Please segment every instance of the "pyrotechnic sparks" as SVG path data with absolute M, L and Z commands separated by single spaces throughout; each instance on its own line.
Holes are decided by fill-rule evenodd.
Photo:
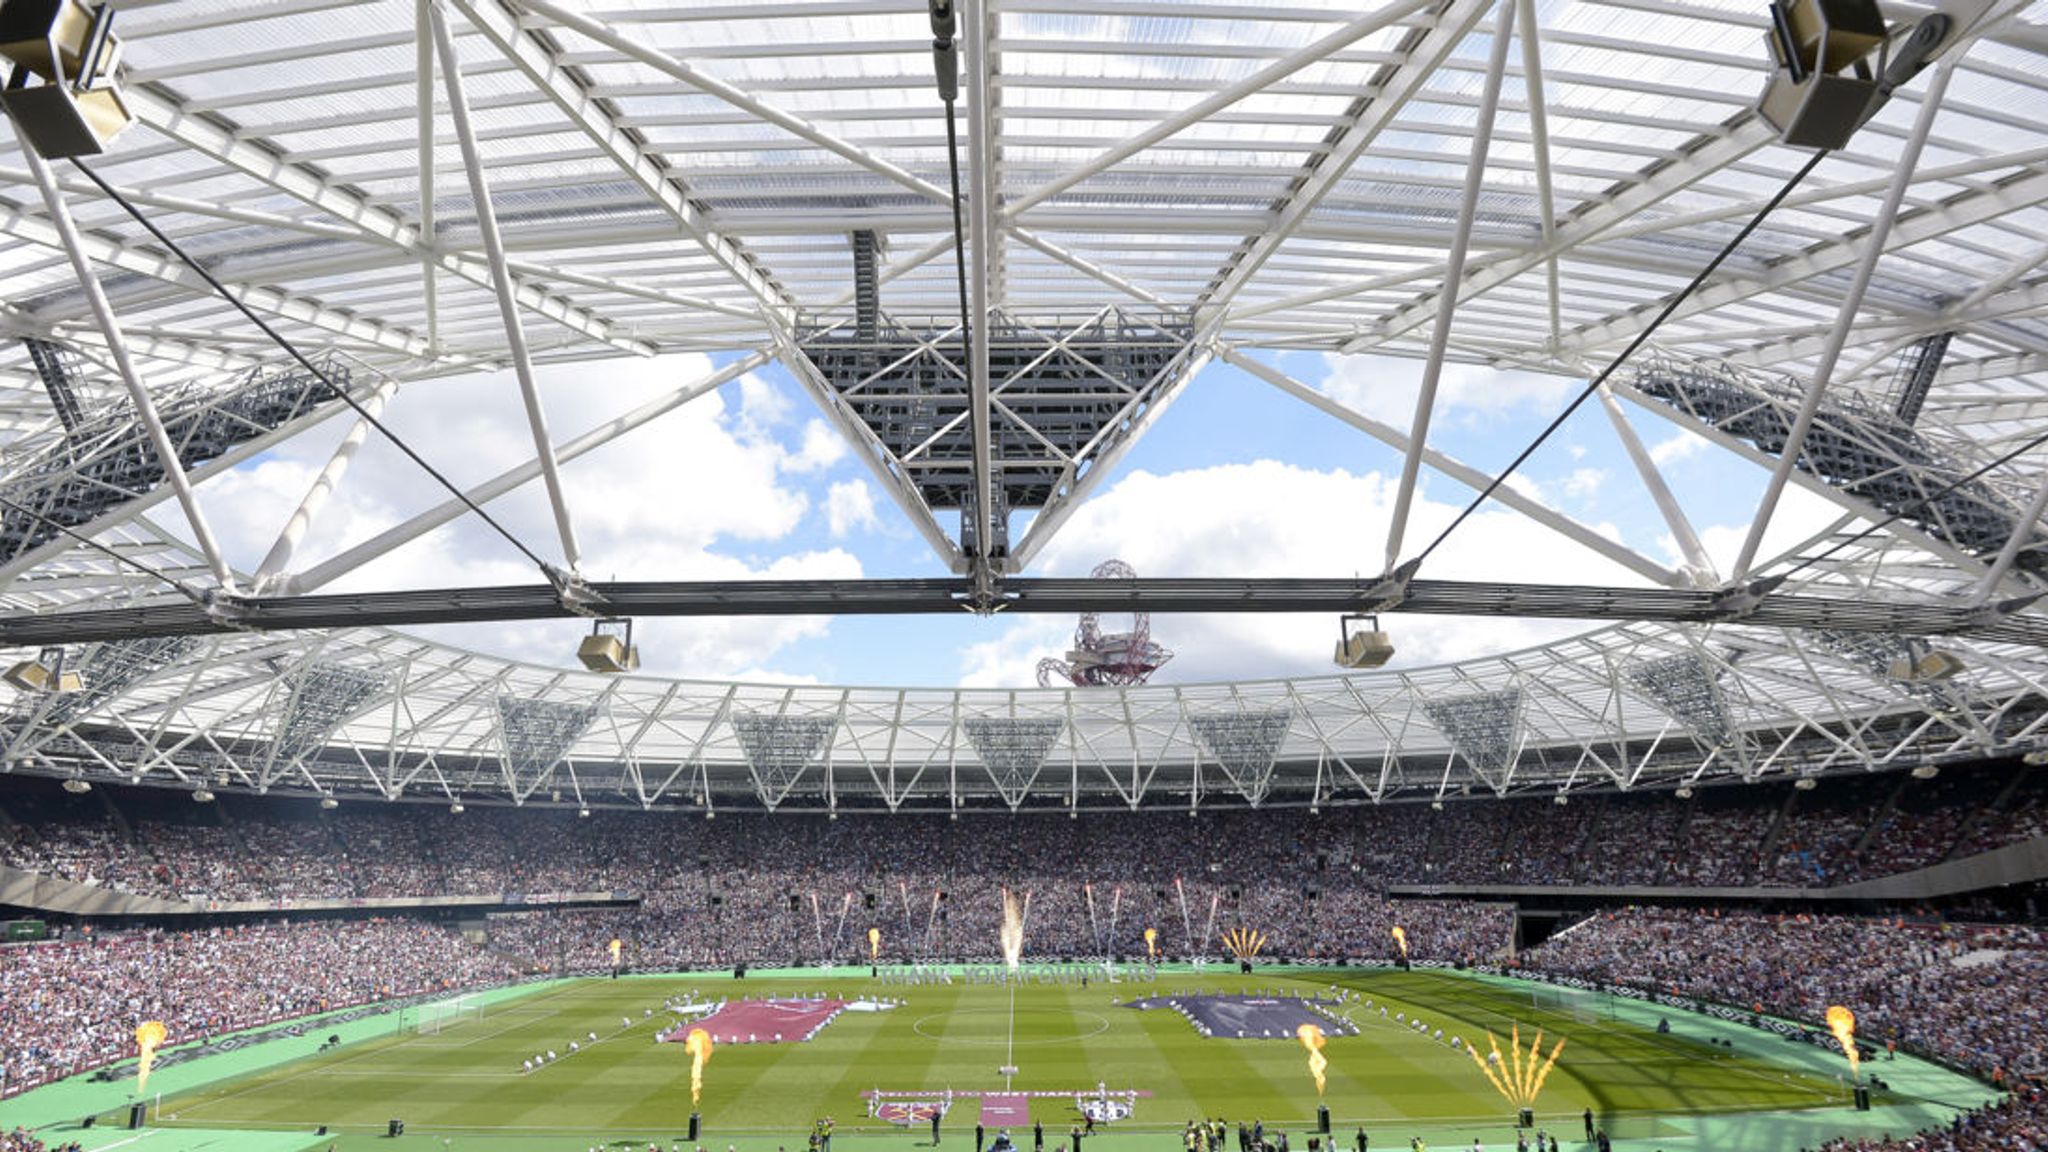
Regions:
M 609 943 L 608 948 L 612 966 L 618 967 L 621 959 L 622 941 L 618 938 L 613 938 Z
M 703 1085 L 703 1070 L 711 1056 L 714 1047 L 712 1037 L 703 1028 L 693 1028 L 687 1033 L 684 1048 L 691 1054 L 691 1087 L 693 1107 L 699 1102 Z
M 1319 1097 L 1325 1093 L 1326 1083 L 1326 1072 L 1329 1062 L 1322 1052 L 1327 1038 L 1317 1025 L 1304 1023 L 1297 1028 L 1297 1037 L 1308 1052 L 1308 1066 L 1315 1081 Z
M 1158 954 L 1156 947 L 1157 929 L 1149 927 L 1144 930 L 1143 937 L 1147 947 L 1148 957 L 1156 958 Z
M 134 1034 L 139 1054 L 137 1069 L 137 1089 L 138 1095 L 144 1091 L 157 1049 L 167 1038 L 167 1028 L 161 1021 L 151 1020 L 139 1024 Z
M 1533 1109 L 1544 1084 L 1565 1044 L 1565 1040 L 1560 1037 L 1547 1059 L 1543 1058 L 1541 1050 L 1543 1036 L 1540 1029 L 1530 1043 L 1526 1058 L 1521 1049 L 1518 1024 L 1511 1031 L 1510 1057 L 1504 1062 L 1496 1038 L 1489 1030 L 1487 1034 L 1490 1056 L 1482 1059 L 1476 1044 L 1467 1046 L 1467 1050 L 1488 1081 L 1517 1109 Z
M 1243 927 L 1238 927 L 1225 932 L 1221 938 L 1234 956 L 1241 961 L 1254 959 L 1263 948 L 1268 939 L 1264 933 Z
M 867 937 L 870 948 L 871 963 L 878 961 L 881 933 L 877 927 L 870 927 L 867 932 Z
M 1832 1033 L 1841 1045 L 1849 1064 L 1852 1082 L 1857 1080 L 1860 1070 L 1860 1055 L 1855 1040 L 1856 1019 L 1853 1013 L 1845 1006 L 1835 1005 L 1826 1010 L 1826 1021 Z
M 1397 925 L 1392 927 L 1392 935 L 1398 946 L 1403 960 L 1409 959 L 1409 952 L 1407 935 L 1403 927 Z
M 1008 970 L 1014 975 L 1019 970 L 1024 936 L 1023 918 L 1024 914 L 1015 895 L 1006 888 L 1002 892 L 1003 918 L 999 939 Z M 1026 906 L 1029 898 L 1027 893 Z

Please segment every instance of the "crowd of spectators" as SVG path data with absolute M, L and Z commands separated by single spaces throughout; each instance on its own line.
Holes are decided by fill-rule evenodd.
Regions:
M 417 993 L 494 983 L 517 976 L 518 967 L 447 928 L 405 919 L 244 925 L 192 931 L 82 932 L 57 942 L 0 947 L 0 1082 L 10 1092 L 133 1054 L 133 1031 L 142 1020 L 163 1021 L 172 1044 L 215 1036 L 278 1020 Z
M 922 817 L 850 818 L 732 813 L 710 822 L 680 811 L 599 811 L 583 820 L 568 810 L 358 804 L 322 812 L 305 801 L 236 796 L 204 807 L 156 790 L 65 796 L 46 781 L 0 782 L 0 860 L 15 867 L 142 894 L 213 903 L 595 891 L 670 892 L 685 903 L 698 897 L 689 875 L 767 859 L 782 891 L 888 894 L 867 881 L 884 870 L 911 892 L 958 888 L 958 900 L 979 900 L 975 876 L 1077 875 L 1123 885 L 1122 902 L 1137 915 L 1179 919 L 1179 894 L 1161 894 L 1175 878 L 1210 886 L 1189 894 L 1189 919 L 1205 919 L 1209 897 L 1248 876 L 1287 877 L 1300 889 L 1343 890 L 1332 874 L 1349 874 L 1375 890 L 1398 884 L 1828 886 L 1919 867 L 2048 832 L 2041 781 L 1988 768 L 1921 781 L 1896 774 L 1828 781 L 1810 792 L 1779 784 L 1708 789 L 1689 802 L 1665 794 L 1581 796 L 1560 807 L 1547 799 L 1449 798 L 1439 808 L 1419 803 L 1329 808 L 1315 817 L 1294 810 L 1206 813 L 1197 822 L 1163 812 L 1094 814 L 1073 822 L 1049 815 L 958 821 Z M 1107 932 L 1107 906 L 1097 908 L 1097 933 Z
M 1636 908 L 1594 915 L 1517 958 L 1522 968 L 1721 1002 L 1803 1021 L 1820 1021 L 1831 1004 L 1847 1005 L 1857 1016 L 1859 1035 L 1877 1043 L 1895 1041 L 1996 1080 L 2048 1074 L 2048 996 L 2048 933 L 2033 927 L 1822 915 Z

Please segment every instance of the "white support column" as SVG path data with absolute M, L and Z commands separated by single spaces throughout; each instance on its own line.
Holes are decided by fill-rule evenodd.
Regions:
M 444 13 L 435 0 L 429 0 L 430 23 L 444 78 L 451 117 L 461 149 L 491 277 L 536 452 L 568 569 L 574 571 L 580 563 L 580 553 L 552 442 L 537 386 L 487 181 L 471 125 L 460 64 Z
M 1543 88 L 1540 27 L 1533 0 L 1515 0 L 1522 53 L 1524 97 L 1529 124 L 1538 195 L 1543 250 L 1550 251 L 1555 248 L 1555 209 L 1547 127 L 1547 110 Z M 1554 254 L 1545 261 L 1550 344 L 1553 348 L 1561 334 L 1560 286 L 1557 259 Z
M 1712 582 L 1715 575 L 1714 567 L 1694 529 L 1661 474 L 1655 462 L 1628 421 L 1618 401 L 1609 389 L 1602 385 L 1598 392 L 1598 397 L 1621 443 L 1679 546 L 1697 582 Z
M 1405 456 L 1389 527 L 1384 570 L 1391 572 L 1398 564 L 1433 413 L 1433 409 L 1455 313 L 1501 90 L 1508 44 L 1513 28 L 1515 5 L 1509 0 L 1501 0 L 1472 148 L 1469 156 L 1460 211 L 1439 291 L 1439 304 L 1409 438 L 1410 448 Z
M 2014 523 L 2013 529 L 1996 558 L 1980 579 L 1971 594 L 1972 602 L 1981 604 L 1990 598 L 2015 561 L 2021 549 L 2028 544 L 2044 513 L 2048 513 L 2048 479 L 2043 479 L 2025 511 Z
M 426 323 L 426 337 L 430 350 L 439 347 L 439 323 L 438 290 L 434 256 L 437 246 L 435 235 L 435 175 L 434 66 L 435 44 L 431 30 L 433 0 L 417 0 L 415 36 L 416 40 L 417 182 L 419 241 L 424 253 L 421 259 L 422 284 Z
M 450 499 L 288 580 L 287 587 L 291 595 L 309 592 L 469 512 L 469 505 L 462 500 Z M 600 425 L 561 446 L 554 456 L 558 462 L 569 462 L 766 363 L 771 353 L 760 349 L 709 376 Z M 509 492 L 541 475 L 541 463 L 534 458 L 464 492 L 465 499 L 480 506 Z
M 1803 450 L 1804 443 L 1860 309 L 1877 264 L 1887 246 L 1893 226 L 1943 98 L 1957 55 L 1952 54 L 1938 65 L 1923 99 L 1913 128 L 1900 153 L 1892 183 L 1864 240 L 1863 254 L 1837 313 L 1834 329 L 1822 351 L 1789 433 L 1729 578 L 1738 583 L 1746 577 L 1768 529 L 1778 503 Z
M 974 516 L 975 554 L 969 558 L 976 588 L 994 577 L 989 561 L 995 519 L 992 504 L 995 487 L 990 400 L 989 278 L 993 260 L 990 249 L 994 241 L 991 165 L 993 160 L 990 87 L 986 55 L 987 0 L 968 0 L 960 6 L 963 22 L 961 40 L 967 47 L 967 97 L 970 115 L 968 149 L 969 197 L 967 216 L 971 262 L 968 269 L 972 318 L 963 318 L 971 333 L 971 359 L 968 370 L 975 499 Z
M 85 294 L 111 358 L 155 452 L 216 582 L 224 589 L 235 589 L 235 575 L 223 556 L 150 393 L 133 365 L 119 324 L 81 240 L 63 194 L 45 160 L 17 133 L 21 155 L 38 187 L 80 287 Z
M 387 376 L 363 405 L 364 413 L 359 415 L 280 532 L 255 574 L 253 585 L 260 592 L 266 592 L 285 569 L 318 513 L 341 481 L 355 455 L 371 431 L 371 421 L 380 416 L 385 405 L 398 388 L 398 380 Z

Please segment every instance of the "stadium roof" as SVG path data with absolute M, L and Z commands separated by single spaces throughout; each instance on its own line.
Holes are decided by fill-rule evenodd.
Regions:
M 279 790 L 596 802 L 977 808 L 1345 802 L 1472 787 L 1511 793 L 1895 767 L 2032 749 L 2048 714 L 2038 609 L 2048 389 L 2048 16 L 2016 0 L 1956 8 L 1963 32 L 1841 149 L 1828 153 L 1693 291 L 1686 286 L 1816 154 L 1785 146 L 1754 109 L 1769 70 L 1762 5 L 1661 0 L 1403 0 L 1371 7 L 1096 0 L 965 1 L 958 127 L 966 258 L 956 267 L 949 149 L 926 11 L 901 0 L 667 5 L 536 0 L 117 4 L 123 92 L 138 125 L 79 168 L 0 147 L 0 333 L 22 338 L 0 355 L 0 629 L 37 637 L 30 615 L 147 609 L 118 626 L 68 621 L 82 693 L 19 695 L 7 720 L 8 769 Z M 1562 589 L 1583 616 L 1627 621 L 1544 648 L 1443 667 L 1256 683 L 1028 691 L 752 686 L 591 675 L 522 665 L 370 626 L 269 632 L 299 598 L 527 483 L 773 358 L 785 363 L 972 597 L 999 593 L 1197 372 L 1225 361 L 1409 456 L 1402 502 L 1423 468 L 1477 488 L 1490 476 L 1276 368 L 1278 350 L 1375 353 L 1591 377 L 1654 326 L 1654 338 L 1609 381 L 1617 431 L 1661 417 L 1837 503 L 1841 520 L 1783 557 L 1758 554 L 1766 510 L 1736 571 L 1716 570 L 1646 452 L 1636 462 L 1686 560 L 1676 566 L 1505 485 L 1492 498 L 1631 573 L 1637 589 Z M 681 351 L 718 353 L 718 371 L 318 563 L 295 562 L 296 520 L 257 569 L 238 571 L 203 530 L 166 531 L 149 512 L 354 402 L 374 409 L 411 381 L 501 368 Z M 77 263 L 91 267 L 182 468 L 160 467 Z M 575 519 L 559 500 L 555 539 L 524 542 L 574 596 Z M 1689 595 L 1713 609 L 1655 616 L 1647 593 Z M 988 335 L 958 356 L 963 294 Z M 224 297 L 259 317 L 306 359 L 291 359 Z M 1480 587 L 1472 611 L 1523 611 Z M 1929 8 L 1885 5 L 1901 29 Z M 1396 531 L 1388 567 L 1417 553 Z M 1796 595 L 1837 605 L 1791 615 Z

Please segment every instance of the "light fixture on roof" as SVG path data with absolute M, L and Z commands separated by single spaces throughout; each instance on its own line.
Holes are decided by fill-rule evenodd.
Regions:
M 74 775 L 63 780 L 61 787 L 67 792 L 75 795 L 89 793 L 92 788 L 91 783 L 79 775 Z
M 331 795 L 323 795 L 319 802 L 319 807 L 324 810 L 332 810 L 338 807 L 338 800 Z
M 2022 762 L 2029 766 L 2037 766 L 2048 765 L 2048 749 L 2036 749 L 2023 755 Z
M 1816 789 L 1818 781 L 1815 778 L 1803 776 L 1795 780 L 1793 785 L 1796 790 L 1803 791 L 1810 791 Z
M 448 809 L 451 814 L 462 814 L 466 809 L 460 800 L 454 800 Z
M 199 787 L 192 792 L 192 798 L 197 803 L 203 804 L 213 802 L 216 797 L 214 792 L 204 787 Z
M 1923 780 L 1933 779 L 1938 776 L 1940 770 L 1937 765 L 1929 763 L 1923 763 L 1912 768 L 1910 774 L 1913 778 Z
M 1906 653 L 1889 663 L 1887 670 L 1891 678 L 1898 681 L 1920 683 L 1937 682 L 1953 678 L 1965 669 L 1965 664 L 1955 653 L 1946 650 L 1928 648 L 1917 642 Z
M 84 687 L 83 678 L 78 672 L 65 670 L 65 651 L 60 645 L 41 649 L 36 658 L 14 663 L 0 678 L 21 691 L 67 693 L 80 691 Z
M 1556 794 L 1553 801 L 1556 806 L 1567 806 L 1569 802 L 1568 797 L 1565 793 L 1561 793 Z
M 1876 0 L 1773 0 L 1766 39 L 1775 69 L 1759 102 L 1759 112 L 1789 146 L 1827 150 L 1843 148 L 1853 136 L 1889 99 L 1893 91 L 1921 71 L 1957 25 L 1945 12 L 1929 13 L 1905 37 L 1894 42 Z
M 1692 787 L 1688 786 L 1681 786 L 1675 790 L 1674 795 L 1679 799 L 1689 799 L 1693 797 L 1694 791 Z
M 578 659 L 590 671 L 608 674 L 616 674 L 634 670 L 641 666 L 637 647 L 633 642 L 633 621 L 629 618 L 601 618 L 593 621 L 592 632 L 581 641 L 577 650 Z
M 1361 614 L 1349 614 L 1340 618 L 1340 638 L 1334 656 L 1334 662 L 1340 666 L 1353 669 L 1370 669 L 1384 666 L 1396 652 L 1386 632 L 1380 630 L 1377 615 Z
M 90 8 L 79 0 L 8 0 L 0 5 L 0 53 L 12 66 L 0 99 L 25 143 L 47 160 L 96 155 L 134 120 L 114 76 L 122 45 L 111 33 L 114 12 L 106 4 Z
M 579 818 L 587 818 L 591 816 L 591 810 L 587 807 L 581 807 L 578 811 Z

